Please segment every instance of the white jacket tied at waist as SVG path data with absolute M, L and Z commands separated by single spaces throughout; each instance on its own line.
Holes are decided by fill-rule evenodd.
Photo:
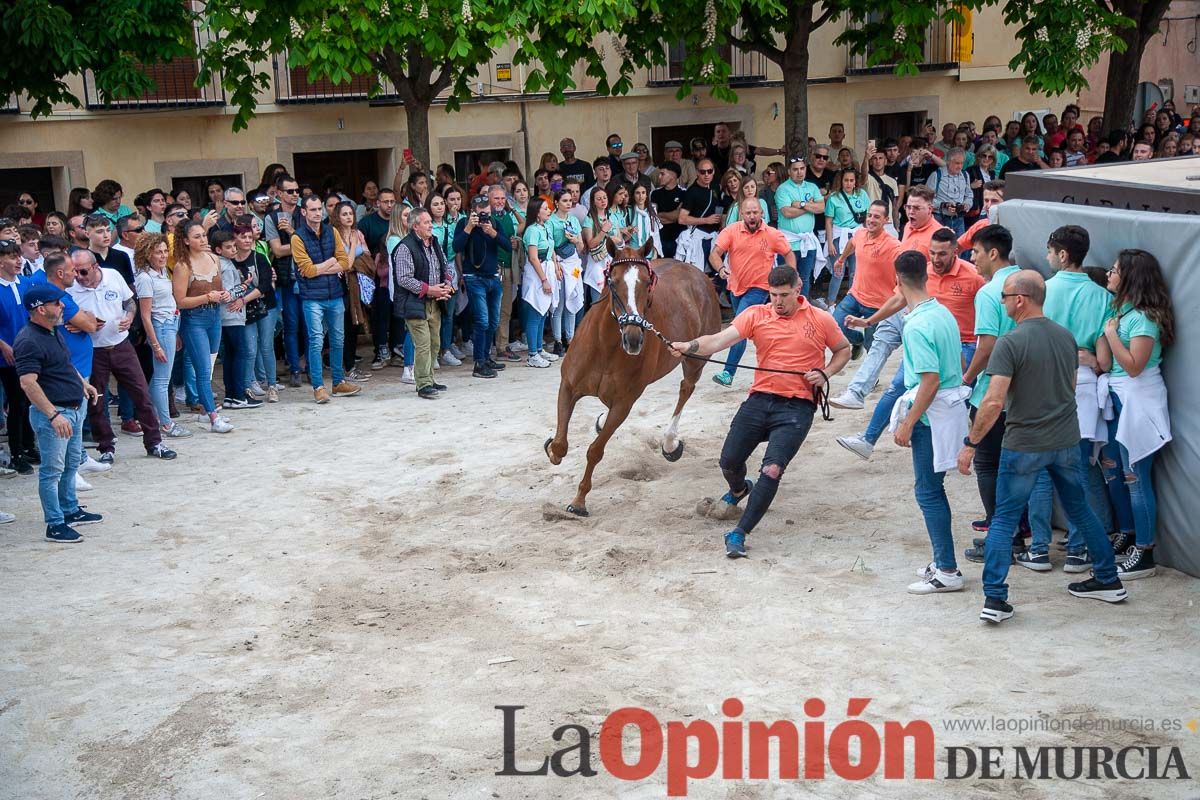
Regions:
M 966 402 L 972 392 L 970 386 L 962 385 L 957 387 L 939 390 L 925 413 L 928 417 L 931 429 L 934 457 L 933 472 L 945 472 L 955 467 L 962 442 L 969 429 L 968 411 Z M 889 430 L 894 431 L 907 416 L 915 400 L 919 387 L 919 383 L 899 398 L 893 408 Z
M 1159 367 L 1145 369 L 1138 377 L 1103 375 L 1097 385 L 1100 398 L 1105 404 L 1105 419 L 1112 419 L 1115 413 L 1108 390 L 1116 393 L 1122 404 L 1117 426 L 1116 439 L 1128 451 L 1130 463 L 1136 463 L 1160 449 L 1172 439 L 1168 409 L 1167 392 Z
M 717 233 L 701 230 L 693 225 L 680 233 L 676 241 L 676 258 L 692 265 L 703 271 L 706 267 L 703 246 L 703 241 L 715 240 Z

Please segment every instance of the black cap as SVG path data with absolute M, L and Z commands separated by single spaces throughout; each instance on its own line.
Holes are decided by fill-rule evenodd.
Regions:
M 60 302 L 66 295 L 61 289 L 50 284 L 40 284 L 33 287 L 26 292 L 23 299 L 24 306 L 29 311 L 49 303 Z

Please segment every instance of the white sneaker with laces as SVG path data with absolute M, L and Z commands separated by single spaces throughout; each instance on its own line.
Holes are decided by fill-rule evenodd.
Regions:
M 454 355 L 452 351 L 447 350 L 442 353 L 440 360 L 443 366 L 461 366 L 462 362 L 459 358 Z
M 849 436 L 840 436 L 836 438 L 837 443 L 863 460 L 869 460 L 874 446 L 863 438 L 861 434 L 856 434 Z
M 75 478 L 75 492 L 83 492 L 92 491 L 94 487 L 84 479 L 77 472 Z
M 529 349 L 525 343 L 519 340 L 511 341 L 508 346 L 514 352 L 525 352 Z
M 560 357 L 543 349 L 538 352 L 538 354 L 540 357 L 548 362 L 556 362 Z
M 528 358 L 527 363 L 528 366 L 538 368 L 548 368 L 551 364 L 538 353 L 536 353 Z
M 210 431 L 214 433 L 225 433 L 232 432 L 234 428 L 227 419 L 218 415 L 210 424 Z
M 83 462 L 79 465 L 78 472 L 105 472 L 112 469 L 112 465 L 99 462 L 93 458 L 89 454 L 85 454 Z
M 460 364 L 463 357 L 464 359 L 465 354 L 463 350 L 457 346 L 457 344 L 452 343 L 449 351 L 455 358 L 460 360 Z
M 256 398 L 261 398 L 266 396 L 266 392 L 262 387 L 258 381 L 253 381 L 249 388 L 249 392 Z
M 926 579 L 909 585 L 908 592 L 914 594 L 927 594 L 959 591 L 964 588 L 964 581 L 961 573 L 947 573 L 936 568 Z
M 407 384 L 415 384 L 414 367 L 406 366 L 403 370 L 401 382 Z
M 846 390 L 836 397 L 829 400 L 830 405 L 840 408 L 854 410 L 860 410 L 864 408 L 864 401 L 848 390 Z

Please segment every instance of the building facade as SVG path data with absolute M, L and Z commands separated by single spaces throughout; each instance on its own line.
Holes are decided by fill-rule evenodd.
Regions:
M 232 115 L 219 84 L 194 87 L 195 63 L 173 63 L 156 67 L 157 92 L 139 100 L 105 107 L 86 75 L 72 79 L 78 97 L 87 101 L 84 109 L 58 108 L 49 118 L 30 119 L 25 99 L 17 99 L 0 121 L 0 203 L 19 190 L 36 191 L 43 209 L 64 207 L 71 186 L 93 187 L 101 178 L 117 179 L 129 197 L 152 186 L 172 190 L 216 176 L 243 187 L 256 186 L 266 165 L 280 161 L 302 181 L 318 186 L 331 175 L 354 197 L 366 179 L 390 180 L 408 143 L 403 109 L 385 93 L 368 101 L 369 78 L 342 85 L 308 79 L 303 68 L 288 68 L 283 54 L 265 68 L 274 75 L 273 87 L 259 97 L 258 114 L 246 131 L 232 133 Z M 574 75 L 578 87 L 561 106 L 521 92 L 524 68 L 511 64 L 513 52 L 508 47 L 482 68 L 475 99 L 453 115 L 435 104 L 430 118 L 431 158 L 462 170 L 481 154 L 535 167 L 542 152 L 556 152 L 563 135 L 575 138 L 580 158 L 603 154 L 606 134 L 619 133 L 629 150 L 635 142 L 646 142 L 657 160 L 665 140 L 710 134 L 713 123 L 726 120 L 752 143 L 780 147 L 784 136 L 782 79 L 775 66 L 757 54 L 729 51 L 739 101 L 733 105 L 713 100 L 702 87 L 678 100 L 678 59 L 646 72 L 627 96 L 599 97 L 580 66 Z M 938 23 L 927 32 L 925 62 L 918 77 L 896 78 L 888 67 L 867 68 L 865 60 L 832 43 L 842 29 L 835 24 L 819 30 L 813 39 L 809 93 L 810 133 L 821 140 L 833 121 L 846 124 L 846 140 L 860 152 L 868 139 L 915 128 L 923 121 L 981 121 L 991 113 L 1008 120 L 1017 111 L 1048 106 L 1047 98 L 1030 95 L 1022 77 L 1007 68 L 1016 42 L 995 9 L 976 14 L 966 28 Z

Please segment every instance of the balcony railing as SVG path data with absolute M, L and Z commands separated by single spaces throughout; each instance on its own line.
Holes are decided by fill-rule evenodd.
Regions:
M 962 59 L 960 53 L 959 26 L 957 22 L 949 22 L 939 19 L 930 25 L 924 32 L 922 61 L 916 65 L 920 71 L 933 71 L 957 68 Z M 860 53 L 849 52 L 846 75 L 869 75 L 891 73 L 895 67 L 894 63 L 869 64 L 871 51 Z
M 302 66 L 288 67 L 286 51 L 274 59 L 273 66 L 276 102 L 282 104 L 330 103 L 370 101 L 384 103 L 394 103 L 398 101 L 397 93 L 390 81 L 381 76 L 365 75 L 355 75 L 349 83 L 334 83 L 330 79 L 310 77 L 307 67 Z M 377 84 L 381 88 L 375 97 L 369 97 L 371 91 Z
M 765 81 L 767 72 L 767 59 L 760 53 L 743 51 L 727 44 L 719 48 L 722 58 L 731 65 L 730 84 L 735 85 L 745 85 Z M 652 87 L 661 86 L 676 86 L 681 84 L 683 75 L 682 66 L 686 57 L 686 52 L 683 42 L 666 45 L 667 63 L 651 67 L 648 72 L 647 85 Z
M 133 97 L 102 97 L 95 83 L 93 72 L 89 70 L 84 73 L 85 102 L 89 110 L 105 110 L 139 108 L 181 108 L 223 106 L 226 100 L 219 73 L 214 73 L 209 83 L 197 85 L 199 62 L 194 58 L 179 58 L 171 61 L 142 65 L 143 71 L 154 80 L 155 87 L 139 96 Z M 205 47 L 216 34 L 198 26 L 195 31 L 198 49 Z
M 3 100 L 0 104 L 0 114 L 15 114 L 19 113 L 19 108 L 17 95 L 13 94 Z

